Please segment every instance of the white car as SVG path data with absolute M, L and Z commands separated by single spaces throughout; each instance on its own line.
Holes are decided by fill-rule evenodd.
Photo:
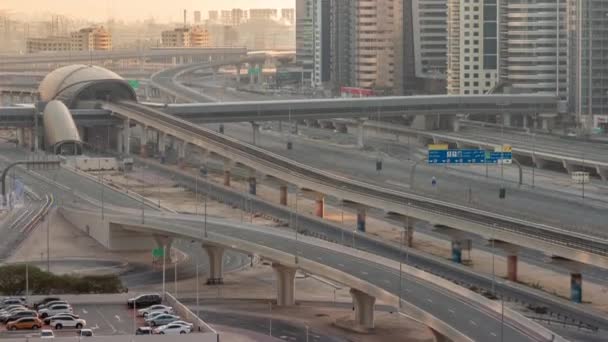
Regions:
M 45 318 L 51 316 L 53 316 L 64 313 L 71 313 L 73 312 L 72 307 L 68 304 L 54 304 L 38 311 L 39 316 L 44 319 Z
M 53 331 L 48 329 L 43 329 L 45 330 L 41 330 L 40 337 L 40 339 L 54 339 L 55 337 Z
M 169 314 L 173 313 L 173 308 L 169 306 L 168 306 L 160 304 L 156 305 L 153 305 L 147 308 L 141 309 L 138 310 L 138 316 L 146 317 L 149 314 L 153 312 L 160 312 Z
M 94 335 L 92 330 L 90 329 L 81 329 L 79 333 L 79 336 L 82 337 L 93 337 Z
M 82 319 L 77 319 L 70 316 L 62 316 L 52 320 L 51 321 L 49 325 L 52 327 L 56 329 L 71 328 L 81 329 L 85 327 L 86 325 L 86 321 Z
M 193 328 L 193 325 L 195 324 L 181 320 L 177 320 L 179 321 L 175 321 L 170 324 L 177 324 L 187 326 L 191 328 Z
M 156 334 L 175 335 L 191 333 L 192 327 L 180 324 L 169 323 L 171 324 L 164 325 L 155 329 L 154 332 Z

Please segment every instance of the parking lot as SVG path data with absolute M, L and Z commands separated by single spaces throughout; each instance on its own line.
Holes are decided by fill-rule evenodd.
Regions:
M 86 328 L 92 329 L 95 335 L 100 336 L 123 335 L 128 335 L 133 334 L 137 327 L 146 325 L 142 317 L 134 317 L 134 310 L 128 309 L 126 305 L 114 304 L 93 304 L 89 305 L 83 304 L 73 304 L 74 314 L 78 315 L 87 322 Z M 29 330 L 7 331 L 6 327 L 3 323 L 0 327 L 0 338 L 24 337 L 29 336 L 34 337 L 39 335 L 38 331 Z M 74 336 L 78 333 L 76 329 L 66 329 L 59 330 L 53 329 L 56 336 L 68 337 L 69 336 Z M 43 329 L 52 329 L 48 326 L 44 326 Z

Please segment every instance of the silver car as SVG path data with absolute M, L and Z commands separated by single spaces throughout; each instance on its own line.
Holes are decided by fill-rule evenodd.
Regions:
M 179 318 L 181 317 L 169 314 L 161 314 L 149 320 L 146 320 L 149 326 L 160 326 L 168 324 L 181 319 Z

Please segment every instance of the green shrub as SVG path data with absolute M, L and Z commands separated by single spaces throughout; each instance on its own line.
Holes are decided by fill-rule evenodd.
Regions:
M 115 275 L 91 276 L 57 275 L 44 271 L 35 266 L 28 266 L 28 273 L 30 294 L 34 295 L 55 294 L 79 294 L 102 293 L 118 293 L 123 291 L 123 287 L 119 278 Z M 26 266 L 22 264 L 0 266 L 0 294 L 9 296 L 25 294 L 26 284 Z

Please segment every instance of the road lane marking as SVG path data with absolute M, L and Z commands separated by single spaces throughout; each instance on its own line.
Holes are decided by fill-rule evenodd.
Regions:
M 87 310 L 83 308 L 82 311 L 84 314 L 88 314 L 88 311 Z
M 494 336 L 492 337 L 497 337 L 497 334 L 493 332 L 490 333 L 490 335 Z
M 322 257 L 317 257 L 318 260 L 323 260 Z
M 471 325 L 477 326 L 477 323 L 475 321 L 471 320 L 469 321 Z
M 429 298 L 427 298 L 427 300 L 429 303 L 433 303 L 433 300 Z
M 115 315 L 114 317 L 116 318 L 118 322 L 121 322 L 121 319 L 119 315 Z
M 449 312 L 453 314 L 455 314 L 455 311 L 452 309 L 448 309 Z
M 364 275 L 368 275 L 368 272 L 362 271 L 361 270 L 361 274 Z
M 338 266 L 344 268 L 345 266 L 345 265 L 340 263 L 339 265 L 338 263 Z

